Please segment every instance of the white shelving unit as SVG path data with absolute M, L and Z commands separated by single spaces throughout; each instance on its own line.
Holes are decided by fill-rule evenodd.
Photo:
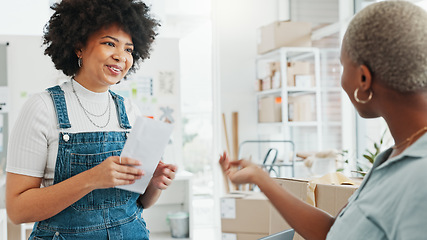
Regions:
M 281 97 L 281 122 L 263 123 L 259 123 L 259 116 L 258 119 L 258 135 L 270 135 L 280 133 L 282 139 L 288 139 L 294 141 L 298 149 L 309 150 L 321 150 L 323 146 L 322 137 L 322 119 L 321 96 L 320 69 L 320 52 L 318 48 L 306 47 L 284 47 L 262 55 L 259 55 L 256 60 L 257 72 L 257 79 L 264 78 L 262 68 L 266 69 L 266 64 L 279 61 L 280 65 L 281 87 L 277 89 L 272 89 L 261 91 L 256 93 L 257 101 L 266 96 L 276 96 Z M 289 98 L 297 95 L 314 95 L 315 102 L 314 106 L 315 116 L 314 121 L 289 121 L 289 113 L 288 104 Z M 287 62 L 306 61 L 310 63 L 312 69 L 310 73 L 314 77 L 313 86 L 308 87 L 289 86 L 287 76 L 288 67 Z M 315 140 L 308 142 L 301 138 L 307 128 L 311 133 L 315 132 Z M 303 141 L 306 146 L 302 146 Z
M 257 100 L 257 111 L 259 114 L 260 99 L 267 97 L 281 97 L 281 121 L 269 122 L 260 122 L 260 115 L 257 116 L 258 124 L 257 128 L 259 140 L 292 140 L 295 144 L 295 148 L 296 152 L 307 152 L 324 151 L 334 149 L 340 151 L 343 147 L 343 128 L 342 99 L 346 97 L 340 85 L 340 80 L 342 68 L 339 62 L 340 50 L 335 48 L 295 47 L 284 47 L 258 56 L 256 59 L 256 80 L 262 79 L 271 74 L 268 69 L 268 64 L 275 62 L 280 62 L 280 87 L 256 92 L 255 96 Z M 288 62 L 305 62 L 309 64 L 310 68 L 308 74 L 312 76 L 312 84 L 301 87 L 301 85 L 291 86 L 288 82 Z M 313 104 L 304 111 L 313 111 L 312 115 L 300 121 L 289 119 L 290 116 L 288 104 L 290 99 L 299 95 L 311 95 Z M 305 167 L 300 165 L 295 165 L 295 177 L 306 177 L 309 173 Z M 283 177 L 289 177 L 291 173 L 290 168 L 285 168 Z M 262 149 L 277 148 L 279 147 L 271 145 Z M 286 156 L 281 158 L 286 165 Z M 289 148 L 284 151 L 289 153 Z M 277 86 L 277 83 L 270 86 Z M 259 157 L 263 159 L 264 155 Z

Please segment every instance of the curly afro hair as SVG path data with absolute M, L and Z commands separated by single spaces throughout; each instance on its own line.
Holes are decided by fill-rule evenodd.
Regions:
M 70 76 L 74 76 L 79 69 L 77 56 L 75 50 L 81 46 L 85 46 L 90 35 L 104 27 L 108 27 L 114 24 L 118 24 L 126 32 L 131 35 L 134 46 L 133 57 L 133 64 L 128 73 L 135 72 L 138 67 L 137 61 L 149 58 L 151 45 L 157 34 L 156 30 L 160 25 L 158 21 L 151 17 L 148 6 L 143 2 L 136 0 L 63 0 L 59 3 L 52 4 L 51 8 L 55 11 L 46 25 L 44 31 L 44 39 L 43 44 L 47 46 L 43 54 L 50 56 L 57 70 L 62 70 L 65 75 Z

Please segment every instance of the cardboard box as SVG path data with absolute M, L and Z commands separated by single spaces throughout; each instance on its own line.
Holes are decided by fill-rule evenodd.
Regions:
M 298 95 L 294 94 L 296 95 L 289 95 L 288 98 L 288 121 L 315 121 L 316 119 L 316 104 L 315 95 L 313 94 L 302 94 Z
M 224 240 L 234 239 L 241 240 L 257 239 L 266 236 L 291 228 L 281 216 L 263 193 L 255 192 L 236 192 L 228 194 L 221 198 L 221 221 L 222 235 Z M 308 181 L 304 180 L 279 178 L 281 179 L 277 179 L 278 183 L 300 199 L 305 200 L 307 193 L 307 189 Z M 297 234 L 295 234 L 294 240 L 304 239 Z
M 312 75 L 302 75 L 296 74 L 298 75 L 294 75 L 295 87 L 306 88 L 310 88 L 315 86 L 314 81 L 314 76 Z
M 262 82 L 261 86 L 262 90 L 262 91 L 271 89 L 272 87 L 272 77 L 270 76 L 266 76 L 268 77 L 265 77 L 261 80 Z
M 265 234 L 257 234 L 239 233 L 227 233 L 223 232 L 222 235 L 222 240 L 257 240 L 268 235 Z
M 237 192 L 224 196 L 221 200 L 221 223 L 223 235 L 223 240 L 253 240 L 291 228 L 265 196 L 263 193 L 249 192 Z M 319 208 L 334 216 L 347 204 L 348 199 L 358 187 L 357 185 L 340 185 L 322 184 L 318 183 L 315 189 L 315 205 Z M 307 201 L 309 180 L 290 178 L 275 178 L 279 185 L 303 201 Z M 302 240 L 303 238 L 296 232 L 293 240 Z
M 263 81 L 262 79 L 257 79 L 255 82 L 255 91 L 262 91 L 262 87 Z
M 289 178 L 276 178 L 276 180 L 280 186 L 288 191 L 298 198 L 305 202 L 306 202 L 308 186 L 308 180 L 303 179 Z M 283 218 L 278 211 L 274 208 L 270 215 L 271 222 L 270 227 L 270 233 L 276 233 L 291 228 L 287 222 Z M 304 239 L 297 233 L 294 234 L 294 240 L 300 240 Z
M 238 192 L 234 193 L 231 193 L 221 198 L 221 226 L 222 232 L 229 233 L 245 233 L 269 235 L 270 209 L 272 206 L 264 194 L 255 192 Z
M 268 96 L 266 97 L 260 98 L 258 101 L 258 119 L 260 123 L 271 122 L 281 122 L 282 120 L 282 114 L 281 97 L 277 96 Z
M 308 62 L 287 62 L 287 85 L 290 86 L 296 86 L 296 81 L 295 77 L 298 75 L 309 75 L 311 74 L 310 63 Z
M 258 48 L 258 54 L 263 54 L 265 53 L 281 47 L 311 47 L 311 23 L 301 22 L 281 21 L 277 21 L 267 25 L 259 28 L 258 33 L 259 37 Z
M 278 72 L 282 71 L 281 70 L 281 67 L 280 66 L 281 62 L 279 61 L 273 61 L 275 62 L 270 62 L 269 65 L 269 69 L 271 73 Z
M 347 203 L 349 198 L 359 187 L 355 185 L 336 185 L 320 184 L 316 184 L 315 195 L 316 207 L 320 208 L 333 216 L 337 215 Z

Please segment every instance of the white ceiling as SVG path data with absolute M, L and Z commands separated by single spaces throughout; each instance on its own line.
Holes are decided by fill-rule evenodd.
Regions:
M 147 0 L 146 3 L 152 7 L 152 13 L 162 22 L 162 27 L 160 30 L 160 36 L 165 37 L 174 37 L 181 38 L 196 28 L 205 24 L 210 21 L 211 5 L 211 0 Z M 16 0 L 12 1 L 8 0 L 0 0 L 0 21 L 3 25 L 0 29 L 0 35 L 42 35 L 44 26 L 52 13 L 49 7 L 58 0 Z

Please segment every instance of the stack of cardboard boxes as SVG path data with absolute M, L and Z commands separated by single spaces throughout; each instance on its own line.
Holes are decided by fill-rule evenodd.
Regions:
M 254 240 L 291 228 L 269 201 L 262 193 L 256 192 L 238 192 L 228 194 L 221 198 L 221 216 L 222 240 Z M 315 198 L 314 205 L 334 216 L 344 207 L 348 199 L 358 187 L 356 186 L 349 186 L 322 184 L 318 184 L 314 189 L 314 194 Z M 306 180 L 287 178 L 280 178 L 275 180 L 284 188 L 303 201 L 308 201 L 307 196 L 311 194 L 308 186 L 310 181 Z M 303 239 L 300 235 L 296 233 L 293 239 Z
M 258 53 L 263 54 L 282 47 L 311 47 L 311 24 L 303 22 L 276 21 L 259 29 Z M 307 62 L 287 62 L 283 63 L 279 61 L 273 61 L 266 64 L 265 77 L 263 72 L 257 82 L 256 90 L 260 91 L 264 91 L 272 89 L 278 89 L 282 88 L 282 70 L 286 67 L 286 72 L 287 86 L 292 87 L 309 88 L 315 86 L 314 82 L 314 78 L 311 72 L 311 63 Z M 272 96 L 267 96 L 259 99 L 258 104 L 259 106 L 258 119 L 260 123 L 282 122 L 282 100 L 279 94 Z M 291 113 L 293 121 L 313 121 L 313 110 L 312 101 L 306 97 L 300 97 L 296 96 L 290 98 L 292 111 Z M 283 102 L 287 105 L 288 98 Z M 307 112 L 310 114 L 305 114 Z
M 258 54 L 263 54 L 281 47 L 311 47 L 311 24 L 306 22 L 277 21 L 262 27 L 258 31 Z
M 307 121 L 316 121 L 316 97 L 314 93 L 297 93 L 288 96 L 288 121 L 302 122 Z

